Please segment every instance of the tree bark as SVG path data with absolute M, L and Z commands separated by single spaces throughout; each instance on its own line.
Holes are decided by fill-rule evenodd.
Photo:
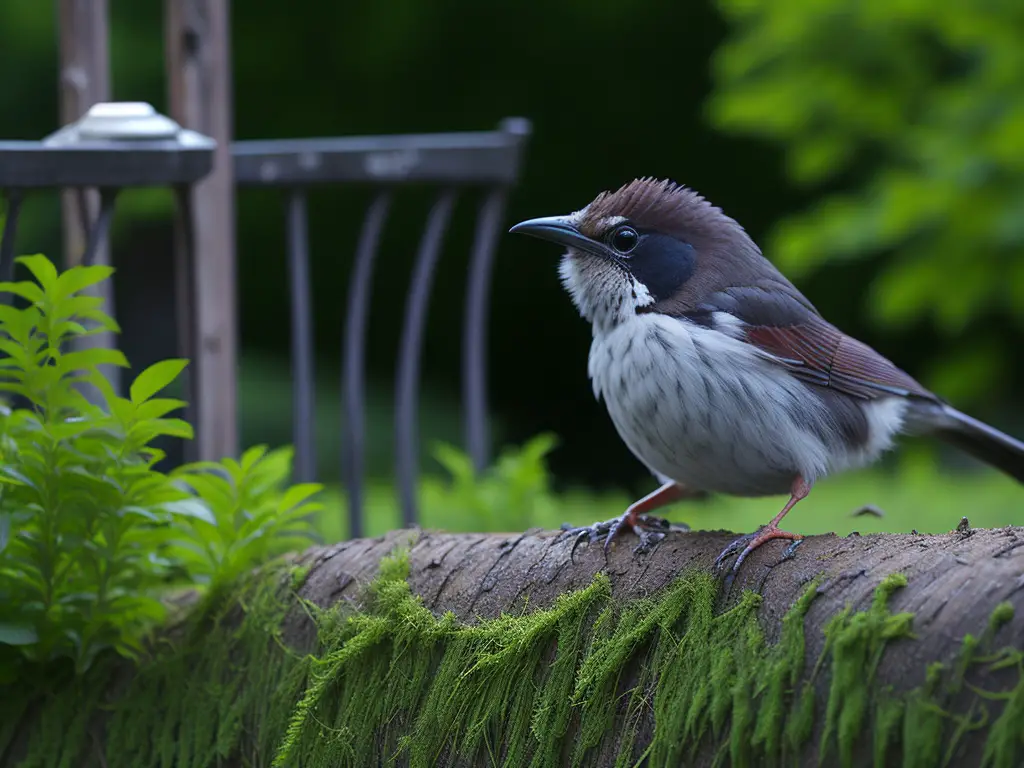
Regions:
M 781 729 L 799 707 L 799 691 L 809 691 L 815 713 L 799 752 L 786 755 L 784 764 L 818 765 L 831 707 L 843 706 L 862 680 L 838 681 L 835 676 L 851 675 L 850 658 L 841 646 L 862 633 L 868 651 L 862 671 L 852 666 L 853 676 L 867 681 L 864 721 L 837 719 L 839 731 L 824 740 L 857 737 L 847 752 L 832 750 L 821 763 L 869 765 L 883 755 L 886 764 L 943 765 L 1020 765 L 1024 759 L 1024 684 L 1021 680 L 1024 643 L 1024 528 L 953 531 L 944 535 L 893 534 L 808 537 L 789 558 L 782 556 L 788 542 L 766 544 L 749 557 L 728 590 L 717 591 L 717 616 L 742 602 L 746 589 L 762 595 L 756 614 L 768 650 L 785 638 L 787 614 L 803 599 L 803 657 L 794 679 L 784 681 L 785 710 L 776 724 Z M 601 572 L 608 575 L 613 603 L 624 606 L 659 595 L 683 575 L 707 573 L 716 555 L 735 535 L 725 532 L 672 532 L 649 553 L 634 553 L 635 538 L 623 535 L 606 557 L 600 545 L 560 540 L 555 532 L 531 531 L 520 534 L 458 534 L 400 530 L 377 539 L 362 539 L 310 550 L 296 557 L 305 572 L 299 595 L 323 608 L 346 602 L 359 609 L 384 557 L 402 545 L 408 546 L 408 586 L 437 617 L 449 610 L 463 625 L 551 608 L 562 595 L 587 588 Z M 604 740 L 586 755 L 586 765 L 657 764 L 655 753 L 645 754 L 658 728 L 656 695 L 649 693 L 654 703 L 630 718 L 624 704 L 616 706 L 613 730 L 635 740 L 627 749 L 619 736 Z M 770 764 L 756 759 L 738 759 L 755 740 L 754 719 L 745 726 L 736 722 L 717 734 L 708 732 L 684 750 L 686 765 Z M 307 612 L 290 611 L 283 627 L 282 640 L 294 647 L 313 650 L 315 630 Z M 914 708 L 913 703 L 935 693 L 940 662 L 949 673 L 938 705 L 946 714 L 930 721 L 934 734 L 918 734 L 914 712 L 933 712 L 937 707 Z M 905 713 L 900 728 L 878 747 L 886 702 L 901 702 Z M 637 682 L 645 658 L 638 649 L 618 683 L 619 694 Z M 580 726 L 580 713 L 574 712 L 564 736 L 566 765 Z M 878 588 L 895 574 L 904 575 L 907 583 L 879 603 Z M 771 680 L 749 680 L 751 696 L 765 697 Z M 436 757 L 439 765 L 468 764 L 446 751 Z M 227 764 L 252 764 L 234 753 Z M 735 720 L 745 709 L 737 703 L 729 716 Z M 274 755 L 261 755 L 257 764 L 269 764 Z M 393 751 L 376 755 L 386 764 Z M 673 663 L 686 664 L 684 654 Z

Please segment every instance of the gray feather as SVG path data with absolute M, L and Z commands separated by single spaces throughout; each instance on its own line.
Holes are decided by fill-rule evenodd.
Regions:
M 930 434 L 1015 478 L 1019 482 L 1024 483 L 1024 443 L 948 405 L 917 403 L 908 416 L 908 431 Z

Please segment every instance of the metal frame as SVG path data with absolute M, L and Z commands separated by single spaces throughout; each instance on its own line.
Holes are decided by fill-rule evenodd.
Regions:
M 425 322 L 434 272 L 459 192 L 472 187 L 483 192 L 469 264 L 462 349 L 462 383 L 466 447 L 476 467 L 481 470 L 489 460 L 486 387 L 486 329 L 491 269 L 508 190 L 517 182 L 530 125 L 524 118 L 507 118 L 494 131 L 456 133 L 235 142 L 232 151 L 237 185 L 257 187 L 277 186 L 285 190 L 291 303 L 295 479 L 310 480 L 315 476 L 313 423 L 314 379 L 306 190 L 324 184 L 364 184 L 378 189 L 366 213 L 354 256 L 344 325 L 343 372 L 342 476 L 349 500 L 349 536 L 362 536 L 365 412 L 365 342 L 374 264 L 395 191 L 404 184 L 426 184 L 440 188 L 426 222 L 409 285 L 398 358 L 395 392 L 395 468 L 404 525 L 416 524 L 418 388 Z
M 23 202 L 30 193 L 44 189 L 64 188 L 73 191 L 85 232 L 85 243 L 80 262 L 90 265 L 107 239 L 118 193 L 125 188 L 165 186 L 188 190 L 212 171 L 215 142 L 195 132 L 184 130 L 153 112 L 138 122 L 162 138 L 96 138 L 81 129 L 97 122 L 91 113 L 40 141 L 0 141 L 0 200 L 6 203 L 6 224 L 0 244 L 0 281 L 13 278 L 17 225 Z M 176 294 L 178 316 L 188 315 L 195 262 L 194 245 L 189 241 L 185 246 L 187 251 L 179 266 L 187 271 L 178 277 Z M 195 423 L 195 380 L 190 371 L 183 378 L 187 406 L 185 417 Z M 86 189 L 99 189 L 100 207 L 95 217 L 90 217 L 85 197 Z M 176 195 L 179 221 L 188 222 L 192 217 L 187 195 Z M 193 332 L 180 338 L 181 355 L 186 357 L 196 345 Z M 111 382 L 115 389 L 121 388 L 118 379 Z
M 367 211 L 354 257 L 345 321 L 342 384 L 344 406 L 342 476 L 349 496 L 349 536 L 362 536 L 366 328 L 375 259 L 394 193 L 405 184 L 438 186 L 438 195 L 425 224 L 409 287 L 399 351 L 395 393 L 396 474 L 404 524 L 416 524 L 418 390 L 424 330 L 433 277 L 457 198 L 470 189 L 482 193 L 469 261 L 462 346 L 462 383 L 466 446 L 478 470 L 487 465 L 489 445 L 486 391 L 486 329 L 491 269 L 508 191 L 517 181 L 530 126 L 524 118 L 508 118 L 495 131 L 434 134 L 235 142 L 231 148 L 235 185 L 242 187 L 279 187 L 284 189 L 290 298 L 293 393 L 294 480 L 302 482 L 315 479 L 314 402 L 314 359 L 307 190 L 320 185 L 365 184 L 378 189 Z M 41 142 L 0 142 L 0 190 L 8 201 L 7 225 L 0 243 L 0 280 L 11 277 L 18 216 L 25 195 L 36 188 L 63 188 L 100 190 L 101 206 L 88 230 L 83 262 L 88 263 L 108 234 L 118 192 L 126 187 L 168 185 L 176 190 L 179 247 L 176 268 L 178 326 L 183 355 L 193 359 L 198 345 L 194 300 L 196 260 L 191 190 L 212 171 L 215 142 L 188 130 L 176 139 L 102 140 L 74 138 L 71 125 Z M 186 382 L 187 417 L 194 422 L 199 406 L 192 376 Z

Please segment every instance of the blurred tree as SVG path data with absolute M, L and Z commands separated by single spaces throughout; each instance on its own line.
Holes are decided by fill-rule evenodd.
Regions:
M 714 58 L 715 95 L 709 102 L 711 120 L 722 129 L 769 139 L 784 146 L 791 179 L 826 193 L 816 205 L 781 220 L 766 243 L 766 253 L 797 279 L 837 261 L 875 260 L 875 281 L 863 300 L 878 323 L 899 329 L 927 323 L 943 340 L 922 377 L 951 399 L 987 401 L 1000 381 L 1006 387 L 1024 326 L 1024 44 L 1024 5 L 1018 0 L 991 0 L 979 3 L 935 3 L 928 0 L 777 0 L 769 4 L 742 0 L 716 0 L 734 30 Z

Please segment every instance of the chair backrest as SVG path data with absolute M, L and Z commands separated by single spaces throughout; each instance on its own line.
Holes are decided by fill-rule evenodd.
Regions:
M 393 196 L 402 185 L 427 184 L 438 187 L 437 197 L 426 220 L 410 280 L 397 362 L 395 405 L 395 467 L 404 525 L 417 523 L 416 489 L 418 476 L 417 397 L 425 322 L 432 280 L 457 193 L 466 187 L 482 190 L 469 264 L 462 343 L 462 388 L 466 447 L 477 469 L 488 462 L 486 382 L 486 326 L 492 262 L 508 191 L 517 181 L 530 125 L 524 118 L 507 118 L 494 131 L 433 134 L 235 142 L 232 149 L 236 182 L 241 186 L 276 186 L 287 190 L 287 254 L 290 276 L 295 480 L 314 480 L 314 363 L 308 238 L 307 189 L 318 185 L 353 183 L 373 185 L 378 189 L 365 215 L 354 257 L 345 319 L 342 379 L 343 407 L 342 476 L 348 496 L 350 537 L 363 535 L 365 339 L 374 262 Z
M 462 344 L 462 388 L 466 447 L 477 469 L 488 462 L 486 382 L 486 325 L 492 262 L 508 191 L 517 181 L 530 126 L 524 118 L 506 118 L 495 131 L 239 142 L 232 143 L 233 172 L 238 187 L 283 187 L 287 196 L 287 256 L 290 274 L 295 480 L 314 480 L 314 363 L 306 192 L 310 187 L 354 183 L 376 186 L 377 194 L 367 210 L 355 254 L 344 327 L 342 476 L 349 498 L 349 535 L 355 537 L 363 533 L 365 339 L 374 261 L 393 195 L 402 185 L 427 184 L 439 188 L 423 232 L 410 281 L 398 358 L 395 403 L 395 463 L 404 525 L 416 523 L 417 447 L 417 395 L 423 335 L 432 280 L 456 195 L 466 187 L 482 191 L 469 265 Z M 215 141 L 189 131 L 166 132 L 165 119 L 145 105 L 141 115 L 156 126 L 151 141 L 82 138 L 81 123 L 67 126 L 41 142 L 0 142 L 0 193 L 6 201 L 6 223 L 0 243 L 0 280 L 11 279 L 18 217 L 24 196 L 35 189 L 74 189 L 86 237 L 82 261 L 89 264 L 107 239 L 118 191 L 130 187 L 163 185 L 175 188 L 179 220 L 175 291 L 179 343 L 184 355 L 192 357 L 199 346 L 193 281 L 196 255 L 189 190 L 211 171 Z M 218 425 L 199 424 L 200 388 L 186 372 L 186 417 L 201 431 Z M 86 190 L 99 189 L 98 205 L 89 205 Z

